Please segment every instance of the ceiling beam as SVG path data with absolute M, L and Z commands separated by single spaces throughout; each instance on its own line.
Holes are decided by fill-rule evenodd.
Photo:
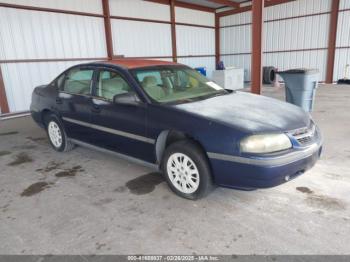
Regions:
M 209 7 L 196 4 L 193 4 L 185 2 L 177 1 L 175 0 L 175 6 L 180 7 L 191 9 L 195 10 L 208 12 L 215 13 L 215 8 L 211 8 Z M 162 4 L 170 5 L 170 0 L 145 0 L 145 1 L 157 3 Z
M 244 12 L 251 11 L 252 10 L 252 6 L 250 4 L 249 6 L 239 7 L 241 8 L 226 11 L 218 13 L 219 17 L 221 17 L 236 14 Z M 264 7 L 268 7 L 272 6 L 286 3 L 295 1 L 297 0 L 265 0 L 264 5 Z
M 240 4 L 236 2 L 234 2 L 227 0 L 207 0 L 210 2 L 219 4 L 230 7 L 239 8 L 240 6 Z

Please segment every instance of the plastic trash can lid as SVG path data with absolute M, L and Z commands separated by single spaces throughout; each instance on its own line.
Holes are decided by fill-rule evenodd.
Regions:
M 284 71 L 280 71 L 276 73 L 292 74 L 315 74 L 319 73 L 319 70 L 317 69 L 310 69 L 304 68 L 301 68 L 297 69 L 292 69 Z

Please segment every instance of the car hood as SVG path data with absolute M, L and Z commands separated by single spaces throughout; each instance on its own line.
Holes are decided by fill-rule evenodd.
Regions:
M 259 95 L 256 95 L 244 92 L 234 92 L 230 94 L 214 97 L 199 101 L 176 105 L 174 106 L 179 110 L 184 111 L 209 119 L 214 122 L 218 122 L 254 133 L 267 132 L 281 132 L 288 131 L 308 126 L 310 119 L 309 114 L 300 108 L 291 104 L 274 99 Z

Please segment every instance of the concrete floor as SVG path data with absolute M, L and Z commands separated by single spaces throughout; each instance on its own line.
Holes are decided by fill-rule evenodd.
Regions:
M 350 254 L 350 106 L 350 86 L 321 86 L 317 94 L 314 118 L 322 130 L 325 140 L 324 153 L 321 159 L 313 169 L 297 179 L 275 188 L 248 192 L 219 188 L 206 198 L 195 202 L 182 199 L 173 194 L 162 180 L 149 169 L 111 156 L 80 147 L 69 153 L 57 153 L 50 148 L 43 130 L 39 129 L 28 117 L 0 122 L 0 254 L 193 254 Z M 282 89 L 265 88 L 264 95 L 283 97 Z

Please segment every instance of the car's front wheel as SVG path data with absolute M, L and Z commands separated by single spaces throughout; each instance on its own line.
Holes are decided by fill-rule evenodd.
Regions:
M 162 170 L 169 187 L 178 195 L 185 198 L 194 200 L 205 196 L 213 189 L 213 184 L 210 170 L 207 159 L 199 146 L 192 142 L 187 140 L 172 143 L 165 151 L 162 163 Z
M 46 129 L 49 140 L 51 145 L 56 151 L 63 152 L 69 151 L 73 149 L 74 148 L 74 144 L 68 140 L 64 129 L 63 126 L 57 116 L 53 114 L 47 116 L 45 120 L 46 124 Z

